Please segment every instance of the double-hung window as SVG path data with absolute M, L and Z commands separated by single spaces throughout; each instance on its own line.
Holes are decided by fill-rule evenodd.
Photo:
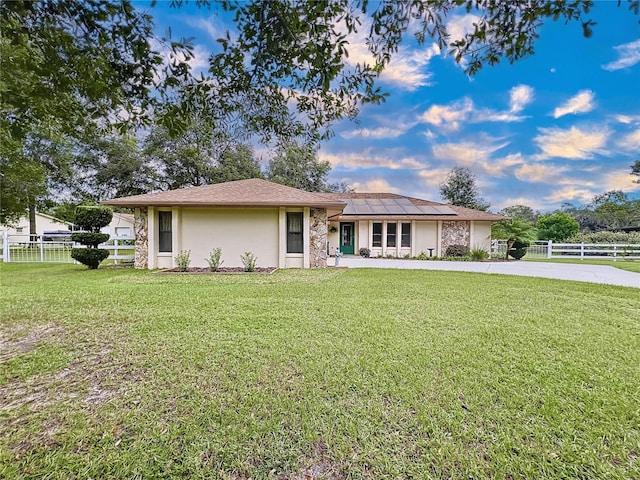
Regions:
M 287 212 L 287 253 L 303 253 L 303 212 Z
M 396 247 L 396 242 L 397 224 L 395 223 L 387 223 L 387 247 Z
M 382 247 L 382 223 L 373 223 L 372 234 L 372 247 Z
M 158 244 L 158 252 L 172 252 L 172 212 L 168 211 L 159 211 L 158 214 L 158 229 L 159 233 Z
M 402 223 L 401 226 L 401 247 L 411 247 L 411 223 Z

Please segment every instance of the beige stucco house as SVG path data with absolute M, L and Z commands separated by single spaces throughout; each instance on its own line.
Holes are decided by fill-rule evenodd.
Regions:
M 71 223 L 40 212 L 35 212 L 36 228 L 35 234 L 39 237 L 43 236 L 45 232 L 58 231 L 71 231 L 75 225 Z M 28 236 L 30 233 L 30 225 L 29 218 L 26 216 L 21 218 L 11 226 L 0 226 L 0 233 L 6 233 L 13 236 L 23 235 Z
M 360 248 L 369 248 L 373 255 L 413 256 L 425 251 L 440 256 L 450 244 L 461 244 L 489 249 L 491 223 L 504 218 L 498 215 L 394 194 L 312 193 L 258 179 L 251 179 L 113 199 L 104 204 L 133 208 L 135 212 L 135 267 L 140 268 L 163 268 L 175 266 L 175 258 L 181 250 L 191 250 L 192 266 L 206 266 L 206 258 L 214 248 L 221 247 L 225 267 L 241 266 L 240 254 L 251 252 L 258 257 L 257 265 L 263 267 L 296 268 L 323 267 L 327 265 L 327 256 L 338 249 L 345 254 L 358 254 Z

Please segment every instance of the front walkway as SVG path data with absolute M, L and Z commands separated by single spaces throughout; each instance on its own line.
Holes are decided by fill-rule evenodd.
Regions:
M 640 273 L 629 272 L 609 266 L 582 264 L 550 263 L 518 261 L 502 262 L 477 262 L 429 261 L 394 259 L 366 259 L 356 256 L 342 256 L 339 261 L 340 267 L 357 268 L 380 268 L 458 271 L 526 276 L 578 281 L 640 288 Z M 334 266 L 334 258 L 328 258 L 329 266 Z

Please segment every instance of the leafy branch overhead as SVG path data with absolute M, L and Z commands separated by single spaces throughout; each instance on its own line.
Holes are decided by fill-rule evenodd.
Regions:
M 219 40 L 221 50 L 210 58 L 210 71 L 216 81 L 199 83 L 195 88 L 199 95 L 189 97 L 189 102 L 200 102 L 215 115 L 237 114 L 255 131 L 286 138 L 304 134 L 319 137 L 331 135 L 330 125 L 341 118 L 355 118 L 362 103 L 381 103 L 388 94 L 378 85 L 379 74 L 392 63 L 401 43 L 410 35 L 423 45 L 430 39 L 464 65 L 467 74 L 474 75 L 485 65 L 493 65 L 503 60 L 514 62 L 535 52 L 534 45 L 543 22 L 548 19 L 581 23 L 584 36 L 590 38 L 596 23 L 588 17 L 595 2 L 588 0 L 578 0 L 565 2 L 518 0 L 496 2 L 492 0 L 462 1 L 384 0 L 372 2 L 365 0 L 308 1 L 304 0 L 225 0 L 219 3 L 223 11 L 233 14 L 233 30 Z M 447 30 L 448 17 L 463 10 L 478 17 L 472 29 L 461 38 L 452 38 Z M 369 52 L 368 59 L 350 58 L 355 43 L 365 41 Z M 627 1 L 628 8 L 637 15 L 640 1 Z M 197 1 L 199 5 L 209 5 L 209 1 Z M 183 1 L 175 1 L 179 7 Z

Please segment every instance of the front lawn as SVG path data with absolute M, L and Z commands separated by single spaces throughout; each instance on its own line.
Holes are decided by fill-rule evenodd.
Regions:
M 112 267 L 91 271 L 77 265 L 0 265 L 0 478 L 146 478 L 276 479 L 535 478 L 640 478 L 640 296 L 637 289 L 531 278 L 452 272 L 363 269 L 277 272 L 272 275 L 163 275 Z

